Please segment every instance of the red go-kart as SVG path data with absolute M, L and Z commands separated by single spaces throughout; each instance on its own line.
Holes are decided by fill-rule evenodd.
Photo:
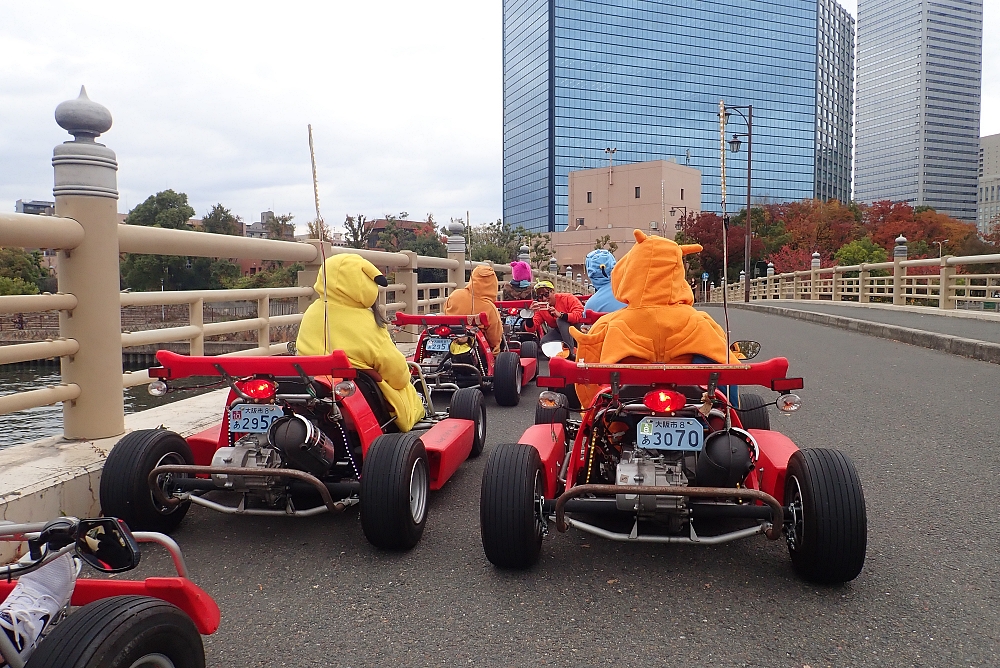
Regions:
M 175 542 L 163 534 L 138 532 L 132 534 L 126 524 L 115 518 L 79 519 L 64 517 L 46 523 L 0 524 L 0 541 L 28 542 L 30 559 L 0 568 L 0 601 L 4 601 L 15 587 L 13 579 L 39 569 L 68 552 L 74 551 L 79 560 L 102 572 L 116 573 L 136 568 L 140 558 L 138 543 L 159 543 L 171 553 L 178 575 L 170 577 L 151 577 L 141 581 L 77 578 L 69 605 L 48 622 L 39 641 L 19 652 L 5 633 L 0 630 L 0 663 L 15 668 L 35 668 L 88 668 L 94 666 L 117 668 L 173 666 L 177 668 L 205 668 L 205 656 L 201 635 L 213 634 L 220 624 L 220 611 L 214 600 L 189 579 L 182 553 Z
M 788 363 L 784 357 L 753 364 L 585 364 L 554 357 L 549 364 L 550 376 L 537 379 L 540 387 L 561 388 L 576 384 L 597 384 L 602 388 L 579 421 L 569 420 L 563 393 L 543 391 L 534 422 L 517 444 L 502 444 L 493 449 L 485 468 L 481 493 L 481 534 L 486 557 L 498 567 L 521 568 L 535 564 L 550 520 L 561 533 L 570 527 L 618 542 L 717 544 L 759 534 L 775 540 L 784 535 L 795 571 L 808 580 L 833 583 L 851 580 L 860 573 L 866 554 L 867 529 L 865 499 L 857 472 L 846 455 L 834 449 L 799 449 L 788 437 L 770 428 L 767 406 L 775 404 L 786 413 L 799 409 L 800 399 L 790 391 L 802 388 L 802 378 L 786 378 Z M 722 387 L 759 385 L 780 393 L 775 403 L 747 392 L 731 405 Z
M 414 378 L 426 406 L 426 417 L 406 433 L 398 433 L 373 371 L 352 369 L 345 352 L 338 350 L 327 356 L 231 357 L 189 357 L 162 350 L 156 356 L 162 366 L 150 368 L 150 375 L 161 379 L 150 385 L 151 392 L 166 392 L 165 381 L 195 376 L 221 376 L 231 388 L 220 425 L 186 438 L 163 428 L 129 433 L 116 444 L 103 469 L 100 494 L 103 511 L 122 518 L 136 528 L 170 532 L 179 524 L 192 503 L 229 514 L 309 516 L 360 505 L 363 532 L 372 544 L 385 549 L 410 549 L 419 541 L 426 523 L 428 490 L 439 490 L 466 459 L 481 454 L 486 439 L 486 417 L 482 393 L 474 387 L 454 393 L 448 412 L 436 412 L 418 366 Z M 228 505 L 207 496 L 213 491 L 238 493 L 238 505 Z
M 502 406 L 516 406 L 519 402 L 522 388 L 534 378 L 537 372 L 537 351 L 529 344 L 523 344 L 504 336 L 499 354 L 494 354 L 483 332 L 488 323 L 486 313 L 481 313 L 477 316 L 429 314 L 425 315 L 411 315 L 397 312 L 394 321 L 395 326 L 416 325 L 421 326 L 413 359 L 431 385 L 431 389 L 452 391 L 467 387 L 478 387 L 485 391 L 492 390 L 497 403 Z

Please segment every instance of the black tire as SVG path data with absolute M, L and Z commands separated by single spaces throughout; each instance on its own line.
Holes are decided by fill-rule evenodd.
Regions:
M 190 447 L 184 438 L 174 432 L 162 429 L 137 430 L 126 435 L 114 446 L 103 468 L 100 486 L 100 498 L 103 514 L 122 519 L 133 531 L 152 531 L 168 533 L 176 529 L 189 509 L 190 502 L 184 502 L 172 508 L 163 507 L 154 500 L 147 481 L 149 473 L 156 467 L 163 464 L 194 464 L 194 459 Z
M 547 424 L 562 424 L 565 428 L 568 418 L 568 408 L 561 406 L 554 408 L 546 408 L 536 403 L 534 421 L 534 425 Z
M 828 584 L 842 583 L 854 579 L 861 571 L 865 560 L 867 544 L 867 522 L 865 501 L 861 483 L 851 459 L 840 451 L 829 449 L 807 449 L 796 451 L 790 458 L 786 474 L 785 491 L 785 505 L 793 510 L 792 517 L 786 517 L 785 529 L 789 551 L 795 571 L 807 581 Z
M 145 596 L 128 595 L 108 598 L 93 602 L 72 613 L 47 635 L 26 664 L 27 668 L 129 668 L 145 657 L 160 655 L 167 658 L 176 668 L 204 668 L 206 664 L 202 640 L 192 620 L 180 608 L 159 599 Z M 137 663 L 141 666 L 158 666 L 164 663 Z
M 744 429 L 753 429 L 770 430 L 769 412 L 767 407 L 769 403 L 762 397 L 753 393 L 739 393 L 739 399 L 738 414 L 741 423 Z
M 371 444 L 363 463 L 360 502 L 362 528 L 368 541 L 378 548 L 390 550 L 407 550 L 413 548 L 421 538 L 427 518 L 430 474 L 425 447 L 416 432 L 381 435 Z
M 503 352 L 498 355 L 495 361 L 493 391 L 497 404 L 501 406 L 515 406 L 519 403 L 521 392 L 521 386 L 522 368 L 520 364 L 520 359 L 517 353 L 509 352 Z
M 499 444 L 492 450 L 485 467 L 481 489 L 480 518 L 482 543 L 487 559 L 499 568 L 523 569 L 532 566 L 539 559 L 544 528 L 537 513 L 537 502 L 543 491 L 542 464 L 537 450 L 528 444 Z
M 538 357 L 539 348 L 537 343 L 534 341 L 525 341 L 521 343 L 520 352 L 520 357 L 529 359 Z
M 463 388 L 453 394 L 448 412 L 450 418 L 466 419 L 474 421 L 476 425 L 474 430 L 474 434 L 472 450 L 469 456 L 472 458 L 477 457 L 482 453 L 485 446 L 487 421 L 484 396 L 478 388 Z

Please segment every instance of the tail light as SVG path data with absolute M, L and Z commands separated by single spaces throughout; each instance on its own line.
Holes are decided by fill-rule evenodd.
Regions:
M 446 325 L 440 325 L 433 330 L 436 335 L 441 336 L 447 336 L 451 334 L 451 330 L 450 326 Z
M 673 412 L 682 408 L 686 405 L 687 401 L 686 396 L 679 392 L 667 389 L 656 389 L 647 393 L 643 399 L 643 403 L 646 407 L 655 412 Z
M 237 381 L 236 386 L 243 394 L 258 402 L 269 401 L 275 397 L 277 388 L 277 383 L 269 379 L 257 378 L 249 380 Z

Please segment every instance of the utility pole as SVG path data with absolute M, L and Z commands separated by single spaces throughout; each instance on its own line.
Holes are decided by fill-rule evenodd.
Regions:
M 604 150 L 608 154 L 609 160 L 609 186 L 613 185 L 612 176 L 613 156 L 617 149 L 615 148 L 609 147 Z M 610 205 L 610 194 L 609 196 L 609 207 Z

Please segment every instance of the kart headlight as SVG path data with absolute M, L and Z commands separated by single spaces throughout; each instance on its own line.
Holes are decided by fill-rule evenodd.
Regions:
M 800 409 L 802 402 L 801 398 L 798 395 L 789 393 L 781 395 L 777 400 L 776 405 L 779 410 L 785 413 L 792 413 Z
M 168 385 L 162 380 L 158 379 L 153 381 L 147 386 L 147 390 L 150 395 L 156 397 L 163 397 L 168 391 Z
M 344 399 L 350 397 L 355 393 L 356 387 L 355 383 L 349 380 L 343 380 L 334 385 L 333 390 L 334 395 L 339 399 Z
M 560 407 L 564 407 L 568 405 L 567 397 L 563 394 L 550 391 L 544 391 L 540 393 L 538 401 L 540 406 L 547 409 L 552 409 Z

